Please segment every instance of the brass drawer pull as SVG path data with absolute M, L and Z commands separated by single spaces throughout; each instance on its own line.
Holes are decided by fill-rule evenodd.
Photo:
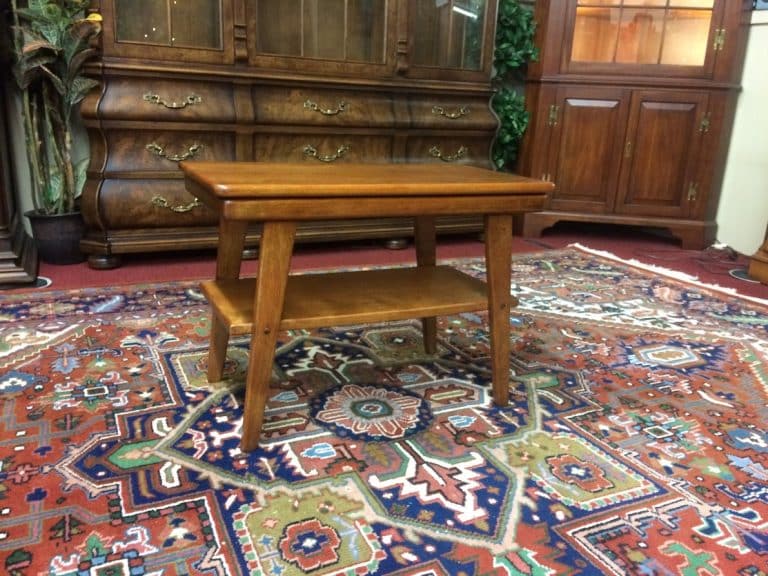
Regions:
M 163 106 L 170 109 L 181 109 L 197 104 L 202 103 L 202 97 L 195 94 L 190 94 L 180 102 L 175 101 L 171 102 L 161 98 L 158 94 L 149 92 L 144 94 L 143 100 L 151 103 Z
M 453 162 L 458 160 L 467 155 L 468 149 L 467 147 L 463 146 L 460 147 L 455 154 L 451 155 L 447 155 L 442 153 L 441 149 L 437 146 L 432 146 L 429 150 L 430 155 L 441 160 L 445 162 Z
M 153 141 L 152 143 L 146 145 L 146 149 L 161 158 L 174 162 L 179 162 L 190 159 L 195 157 L 199 151 L 203 148 L 203 145 L 196 143 L 188 147 L 187 151 L 181 154 L 174 154 L 168 155 L 163 147 Z
M 335 154 L 325 155 L 321 155 L 315 147 L 311 145 L 306 145 L 303 150 L 304 155 L 308 157 L 313 157 L 322 162 L 333 162 L 343 157 L 351 148 L 347 145 L 342 145 L 336 150 Z
M 202 205 L 202 204 L 198 198 L 194 198 L 194 200 L 188 204 L 184 205 L 171 205 L 165 197 L 161 196 L 154 196 L 151 203 L 155 206 L 167 209 L 177 213 L 184 213 L 189 212 L 195 208 Z
M 440 106 L 436 105 L 431 110 L 432 114 L 439 115 L 443 116 L 449 119 L 457 119 L 470 113 L 470 109 L 466 106 L 462 106 L 457 108 L 455 112 L 446 112 L 444 108 Z
M 305 109 L 318 112 L 323 115 L 330 116 L 337 115 L 346 110 L 347 104 L 345 101 L 339 101 L 338 105 L 336 109 L 325 108 L 321 108 L 318 104 L 309 99 L 304 102 L 304 107 Z

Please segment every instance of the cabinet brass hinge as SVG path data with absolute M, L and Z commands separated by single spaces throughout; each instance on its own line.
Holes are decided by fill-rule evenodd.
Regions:
M 726 29 L 716 29 L 713 44 L 713 49 L 716 51 L 722 51 L 724 48 L 726 33 Z
M 711 115 L 709 112 L 705 114 L 700 123 L 699 130 L 700 133 L 704 134 L 708 133 L 711 125 Z
M 549 108 L 548 122 L 548 126 L 552 127 L 556 126 L 558 122 L 559 110 L 559 106 L 555 105 L 551 105 Z
M 687 198 L 688 201 L 695 201 L 697 197 L 698 191 L 698 184 L 694 182 L 691 182 L 688 189 Z

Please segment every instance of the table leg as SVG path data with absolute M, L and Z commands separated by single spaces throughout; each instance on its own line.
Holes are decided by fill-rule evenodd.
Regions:
M 508 405 L 509 394 L 510 310 L 512 299 L 510 294 L 512 241 L 512 215 L 486 215 L 485 220 L 485 253 L 487 273 L 489 323 L 492 370 L 492 385 L 494 403 L 501 407 Z
M 264 410 L 268 394 L 276 343 L 282 315 L 286 287 L 296 228 L 295 222 L 265 222 L 260 242 L 258 274 L 255 293 L 253 326 L 251 338 L 250 355 L 247 374 L 243 417 L 242 450 L 251 451 L 257 447 L 264 416 Z
M 216 276 L 217 280 L 226 279 L 235 279 L 239 277 L 243 249 L 248 222 L 227 220 L 222 218 L 219 225 L 219 241 L 217 255 L 217 269 Z M 211 332 L 209 349 L 207 378 L 209 382 L 217 382 L 222 379 L 229 338 L 229 327 L 214 313 L 211 320 Z
M 417 216 L 414 222 L 414 231 L 416 250 L 417 266 L 435 266 L 436 262 L 436 235 L 435 218 L 432 216 Z M 437 350 L 437 328 L 436 317 L 426 317 L 421 319 L 424 345 L 426 354 L 434 354 Z

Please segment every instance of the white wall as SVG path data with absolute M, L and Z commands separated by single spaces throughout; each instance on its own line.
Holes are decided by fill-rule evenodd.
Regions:
M 762 244 L 768 221 L 768 10 L 753 11 L 742 83 L 742 92 L 739 97 L 724 177 L 722 192 L 717 215 L 718 232 L 717 239 L 743 254 L 752 255 Z

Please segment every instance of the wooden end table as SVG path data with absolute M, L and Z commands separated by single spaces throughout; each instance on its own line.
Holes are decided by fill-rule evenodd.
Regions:
M 303 164 L 244 162 L 181 162 L 188 191 L 220 215 L 216 279 L 201 284 L 213 310 L 207 379 L 212 382 L 221 380 L 230 335 L 250 334 L 251 342 L 245 396 L 241 449 L 249 452 L 258 446 L 279 330 L 421 318 L 426 352 L 436 352 L 436 316 L 487 309 L 489 315 L 494 403 L 504 407 L 509 401 L 509 311 L 514 302 L 510 294 L 513 214 L 542 209 L 551 183 L 464 165 L 422 164 Z M 413 267 L 321 274 L 288 275 L 298 221 L 361 218 L 368 217 L 414 217 L 417 266 Z M 484 215 L 487 279 L 486 283 L 446 266 L 436 266 L 435 216 L 471 214 Z M 248 223 L 262 222 L 257 278 L 240 278 L 241 260 Z

